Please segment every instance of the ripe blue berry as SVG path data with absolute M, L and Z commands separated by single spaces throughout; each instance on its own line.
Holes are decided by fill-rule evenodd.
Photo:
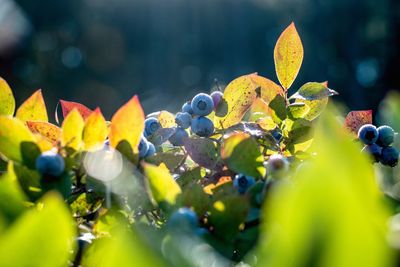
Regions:
M 220 91 L 215 91 L 210 94 L 212 95 L 210 95 L 213 101 L 214 105 L 214 109 L 216 108 L 222 99 L 223 97 L 223 93 Z
M 146 137 L 147 136 L 149 136 L 155 133 L 161 126 L 157 118 L 152 117 L 145 119 L 145 129 L 144 129 Z
M 192 120 L 191 127 L 192 132 L 199 136 L 204 137 L 208 137 L 212 135 L 214 131 L 214 126 L 213 122 L 209 119 L 205 117 L 197 117 Z
M 210 95 L 208 95 L 204 93 L 199 93 L 192 99 L 191 104 L 192 109 L 194 115 L 202 116 L 206 116 L 210 114 L 214 108 L 214 104 L 213 100 Z
M 183 104 L 182 109 L 181 107 L 182 112 L 187 112 L 185 113 L 193 114 L 193 110 L 191 106 L 191 103 L 189 102 L 185 102 L 187 103 Z
M 156 153 L 156 150 L 154 145 L 150 142 L 148 142 L 148 150 L 145 156 L 145 158 L 152 156 Z
M 280 142 L 281 141 L 283 136 L 282 137 L 282 133 L 278 130 L 273 130 L 271 133 L 274 138 L 277 142 Z
M 237 174 L 234 179 L 233 184 L 240 194 L 244 194 L 251 186 L 255 184 L 255 180 L 254 177 L 250 176 L 247 176 L 243 174 Z
M 391 127 L 385 125 L 377 128 L 378 134 L 378 140 L 375 142 L 381 146 L 386 147 L 391 145 L 394 141 L 395 132 L 394 131 Z
M 192 117 L 189 113 L 185 112 L 178 112 L 175 117 L 175 121 L 179 127 L 186 129 L 190 127 L 191 123 Z
M 359 129 L 358 134 L 358 138 L 365 144 L 372 144 L 376 142 L 378 138 L 378 132 L 375 126 L 371 124 L 365 124 Z
M 43 175 L 57 176 L 61 175 L 64 171 L 65 167 L 65 163 L 63 158 L 58 154 L 54 152 L 50 151 L 49 151 L 42 153 L 36 160 L 36 169 Z
M 179 127 L 175 129 L 175 133 L 169 138 L 170 143 L 175 146 L 183 146 L 184 144 L 184 139 L 188 137 L 188 134 L 185 129 Z
M 145 137 L 143 135 L 141 139 L 138 147 L 139 151 L 139 157 L 145 157 L 146 153 L 147 154 L 149 147 L 149 143 Z
M 380 161 L 383 165 L 388 165 L 386 166 L 394 167 L 397 165 L 399 156 L 399 152 L 396 148 L 392 147 L 383 147 L 382 150 Z
M 190 229 L 195 230 L 198 225 L 198 218 L 195 212 L 189 208 L 185 207 L 181 208 L 180 208 L 172 214 L 168 221 L 168 225 L 172 229 L 180 231 L 183 230 L 188 230 Z
M 373 157 L 374 162 L 379 162 L 379 161 L 381 157 L 382 148 L 376 144 L 372 144 L 370 145 L 366 145 L 362 150 L 363 153 L 366 153 Z

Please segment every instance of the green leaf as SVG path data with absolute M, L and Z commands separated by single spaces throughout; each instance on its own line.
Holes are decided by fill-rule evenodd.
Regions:
M 247 134 L 243 133 L 236 133 L 228 137 L 223 143 L 221 149 L 221 156 L 229 168 L 230 169 L 238 173 L 241 173 L 255 177 L 265 177 L 265 169 L 263 166 L 263 157 L 260 151 L 259 145 L 257 143 L 252 137 Z
M 14 171 L 13 163 L 10 161 L 8 164 L 7 172 L 0 177 L 0 199 L 4 201 L 0 201 L 0 213 L 1 217 L 9 222 L 13 222 L 26 208 L 24 203 L 27 199 L 20 186 Z
M 43 267 L 67 266 L 70 259 L 73 254 L 71 252 L 74 247 L 74 240 L 76 233 L 76 228 L 68 209 L 61 199 L 55 195 L 47 195 L 43 200 L 43 207 L 40 209 L 31 209 L 18 218 L 18 220 L 2 234 L 0 241 L 0 266 L 6 267 L 21 266 L 45 266 Z
M 310 146 L 312 142 L 312 137 L 313 130 L 311 122 L 304 119 L 300 119 L 293 121 L 289 119 L 285 121 L 284 136 L 288 136 L 285 139 L 285 143 L 288 150 L 293 154 L 299 151 L 306 151 Z
M 4 116 L 0 116 L 0 152 L 9 159 L 18 161 L 22 161 L 21 146 L 20 148 L 22 142 L 35 142 L 33 135 L 23 122 L 15 118 L 8 117 Z
M 204 167 L 208 169 L 222 169 L 222 164 L 219 158 L 218 148 L 216 143 L 210 139 L 193 136 L 184 140 L 185 148 L 193 161 L 197 163 L 200 166 Z
M 326 97 L 324 98 L 313 100 L 306 100 L 296 99 L 295 103 L 303 103 L 309 107 L 309 109 L 307 113 L 302 117 L 305 119 L 311 121 L 315 119 L 321 115 L 321 114 L 325 109 L 328 103 L 329 99 L 330 98 Z
M 204 192 L 203 188 L 200 184 L 192 183 L 186 187 L 183 192 L 180 196 L 178 201 L 180 204 L 180 206 L 192 207 L 199 217 L 203 216 L 208 210 L 209 208 L 210 203 L 210 199 L 208 195 Z
M 282 33 L 277 41 L 274 51 L 274 60 L 276 73 L 279 80 L 283 88 L 288 89 L 292 84 L 297 76 L 303 61 L 303 55 L 304 53 L 302 43 L 300 38 L 295 27 L 293 21 Z
M 244 223 L 249 209 L 249 205 L 248 201 L 245 197 L 234 195 L 228 195 L 220 198 L 213 203 L 210 212 L 209 219 L 209 223 L 213 226 L 215 235 L 222 239 L 226 241 L 233 241 L 236 236 L 239 232 L 239 226 Z
M 12 90 L 4 79 L 0 77 L 0 115 L 13 115 L 15 110 L 15 101 Z
M 175 133 L 175 129 L 173 128 L 159 128 L 155 133 L 148 137 L 148 141 L 154 144 L 155 146 L 159 146 L 165 142 Z
M 17 178 L 22 189 L 25 193 L 32 201 L 36 201 L 38 198 L 42 196 L 42 193 L 40 183 L 41 176 L 36 170 L 32 170 L 27 167 L 28 166 L 18 164 L 14 164 L 14 171 Z
M 201 167 L 193 167 L 195 168 L 186 171 L 182 174 L 180 176 L 177 180 L 177 181 L 181 188 L 183 188 L 188 184 L 199 181 L 202 177 Z
M 269 107 L 271 111 L 271 115 L 274 121 L 278 124 L 285 120 L 287 116 L 286 101 L 284 97 L 280 95 L 276 95 L 276 97 L 269 103 Z
M 267 105 L 278 95 L 283 96 L 283 91 L 281 87 L 268 79 L 257 75 L 258 74 L 249 74 L 238 78 L 229 83 L 224 92 L 224 95 L 222 100 L 218 106 L 215 113 L 214 122 L 215 127 L 220 128 L 227 128 L 240 122 L 245 114 L 249 109 L 257 98 L 261 98 Z
M 339 95 L 336 91 L 329 88 L 323 83 L 313 82 L 309 82 L 305 84 L 294 94 L 289 98 L 292 99 L 311 100 L 315 100 L 324 98 L 335 95 Z
M 165 165 L 157 166 L 152 165 L 147 163 L 142 163 L 144 172 L 148 180 L 147 179 L 154 200 L 158 203 L 163 203 L 174 204 L 177 196 L 181 193 L 181 189 L 169 172 Z
M 23 121 L 37 121 L 48 122 L 48 117 L 46 107 L 41 90 L 42 89 L 39 89 L 33 94 L 17 109 L 16 116 L 19 119 Z
M 293 119 L 304 118 L 304 116 L 310 111 L 310 107 L 307 104 L 299 102 L 297 103 L 293 103 L 289 105 L 288 106 L 287 108 L 288 116 Z
M 309 164 L 294 174 L 292 183 L 282 184 L 273 191 L 265 205 L 261 241 L 257 256 L 257 266 L 339 266 L 343 267 L 364 266 L 392 266 L 394 262 L 394 253 L 387 243 L 386 234 L 389 211 L 383 201 L 381 192 L 377 186 L 372 166 L 365 156 L 360 153 L 360 148 L 341 127 L 334 116 L 325 112 L 316 131 L 315 143 L 314 147 L 318 156 Z
M 27 167 L 31 169 L 35 169 L 36 167 L 36 159 L 41 153 L 41 151 L 37 144 L 33 142 L 29 142 L 23 141 L 25 142 L 21 142 L 20 146 L 23 162 Z
M 160 256 L 153 253 L 151 248 L 144 242 L 139 239 L 139 234 L 120 230 L 115 233 L 112 238 L 102 238 L 95 240 L 85 253 L 82 262 L 82 266 L 112 267 L 148 266 L 157 267 L 165 266 L 163 262 L 160 260 Z
M 162 163 L 164 163 L 170 171 L 175 171 L 178 166 L 182 165 L 186 157 L 184 154 L 175 152 L 160 152 L 150 157 L 146 158 L 146 162 L 150 163 L 154 165 L 159 165 Z

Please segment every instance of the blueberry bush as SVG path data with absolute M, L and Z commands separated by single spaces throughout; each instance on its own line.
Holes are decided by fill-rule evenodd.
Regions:
M 137 95 L 118 109 L 108 122 L 97 107 L 93 110 L 79 103 L 61 100 L 55 115 L 56 124 L 50 123 L 42 92 L 38 90 L 15 110 L 15 102 L 12 91 L 4 79 L 0 79 L 0 171 L 0 266 L 294 266 L 395 266 L 397 252 L 400 247 L 399 217 L 400 183 L 398 140 L 395 130 L 400 128 L 400 95 L 394 93 L 388 96 L 375 119 L 383 126 L 374 127 L 372 110 L 352 111 L 343 117 L 343 109 L 327 101 L 338 92 L 328 87 L 328 82 L 307 82 L 289 97 L 289 90 L 297 76 L 303 60 L 303 47 L 293 22 L 281 33 L 274 50 L 274 61 L 278 83 L 254 73 L 239 77 L 220 90 L 196 95 L 175 114 L 165 110 L 145 115 Z

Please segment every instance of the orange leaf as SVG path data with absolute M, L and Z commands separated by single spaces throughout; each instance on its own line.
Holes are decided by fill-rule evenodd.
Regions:
M 90 149 L 94 147 L 99 144 L 102 144 L 106 138 L 108 133 L 108 129 L 106 121 L 99 108 L 96 108 L 92 114 L 87 118 L 83 132 L 83 140 L 86 149 Z
M 26 121 L 27 125 L 29 129 L 30 129 L 32 133 L 37 133 L 49 140 L 53 145 L 57 143 L 61 136 L 61 129 L 57 126 L 53 124 L 46 122 L 30 121 Z
M 299 72 L 300 68 L 302 64 L 304 52 L 301 40 L 298 34 L 295 26 L 293 22 L 282 32 L 276 44 L 274 51 L 274 56 L 275 68 L 278 79 L 281 84 L 283 88 L 287 90 L 291 86 Z
M 84 105 L 79 103 L 70 101 L 60 100 L 60 102 L 62 110 L 63 117 L 66 118 L 66 117 L 74 108 L 77 109 L 77 110 L 83 118 L 84 119 L 86 119 L 93 111 Z
M 118 110 L 113 116 L 111 122 L 109 138 L 112 147 L 116 147 L 121 141 L 126 140 L 130 144 L 132 149 L 136 152 L 144 129 L 144 122 L 145 116 L 142 108 L 139 101 L 138 97 L 136 95 Z
M 372 124 L 372 110 L 365 110 L 361 111 L 353 111 L 349 112 L 345 119 L 344 126 L 344 127 L 352 133 L 357 135 L 360 127 L 365 124 Z
M 84 127 L 84 121 L 81 115 L 78 110 L 74 108 L 67 116 L 64 120 L 62 126 L 62 145 L 73 148 L 73 149 L 78 150 L 81 148 L 82 142 L 82 135 Z
M 19 119 L 23 121 L 42 121 L 46 122 L 48 121 L 48 117 L 45 103 L 42 95 L 41 88 L 34 93 L 17 109 L 16 116 Z
M 15 110 L 15 101 L 12 90 L 11 89 L 5 80 L 0 77 L 0 115 L 13 115 Z

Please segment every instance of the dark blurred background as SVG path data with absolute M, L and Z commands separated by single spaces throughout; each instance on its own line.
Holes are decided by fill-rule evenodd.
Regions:
M 62 1 L 0 0 L 0 75 L 6 79 L 14 91 L 18 105 L 37 88 L 43 89 L 49 112 L 53 112 L 58 99 L 81 102 L 92 108 L 100 106 L 108 119 L 117 108 L 135 94 L 138 94 L 147 113 L 161 109 L 177 111 L 184 102 L 200 91 L 209 92 L 215 86 L 214 79 L 218 80 L 222 86 L 240 75 L 257 72 L 277 82 L 273 61 L 273 48 L 280 33 L 291 21 L 295 22 L 303 43 L 305 54 L 303 65 L 291 93 L 307 81 L 329 81 L 330 87 L 339 91 L 340 95 L 337 99 L 343 102 L 351 109 L 375 108 L 388 90 L 399 90 L 400 83 L 400 1 L 396 0 L 202 0 L 68 0 Z

